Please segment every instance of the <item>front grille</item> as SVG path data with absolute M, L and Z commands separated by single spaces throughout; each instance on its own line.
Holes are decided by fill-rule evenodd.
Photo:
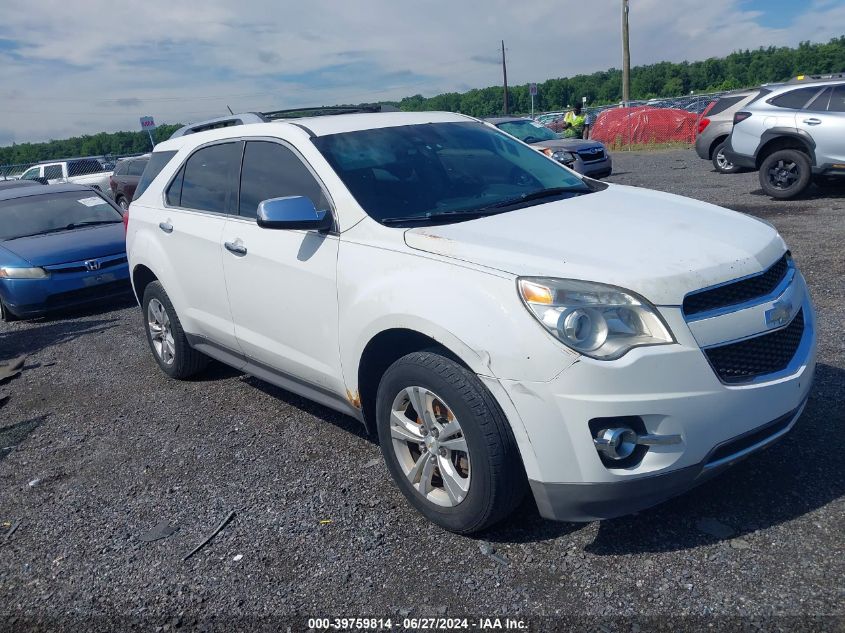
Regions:
M 77 262 L 75 263 L 44 267 L 53 274 L 63 274 L 68 273 L 89 272 L 84 262 Z M 103 270 L 117 266 L 126 264 L 128 260 L 126 256 L 116 258 L 100 260 L 100 268 L 96 270 Z
M 579 151 L 578 153 L 580 157 L 583 162 L 589 162 L 601 160 L 605 159 L 605 153 L 603 149 L 599 149 L 597 152 L 593 152 L 586 150 Z
M 705 354 L 719 377 L 724 383 L 740 383 L 762 376 L 784 370 L 793 358 L 800 344 L 804 330 L 804 321 L 803 310 L 800 310 L 788 326 L 766 334 L 738 342 L 705 349 Z
M 785 255 L 765 271 L 757 275 L 731 283 L 726 284 L 707 290 L 698 291 L 687 296 L 683 302 L 683 312 L 687 316 L 743 303 L 747 301 L 768 295 L 775 290 L 787 274 L 789 267 L 789 253 Z
M 128 280 L 119 280 L 100 284 L 71 291 L 53 294 L 47 298 L 46 305 L 48 309 L 105 298 L 119 294 L 131 292 L 131 286 Z
M 788 427 L 790 423 L 799 411 L 800 407 L 758 428 L 733 439 L 719 446 L 712 452 L 707 460 L 708 465 L 725 459 L 737 454 L 778 434 Z

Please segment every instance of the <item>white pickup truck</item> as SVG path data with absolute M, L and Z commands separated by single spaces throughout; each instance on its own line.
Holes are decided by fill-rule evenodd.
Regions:
M 39 164 L 30 168 L 21 175 L 21 180 L 35 180 L 41 178 L 45 179 L 49 184 L 60 183 L 71 183 L 91 186 L 103 192 L 110 192 L 109 181 L 112 171 L 105 170 L 100 162 L 95 159 L 72 159 L 74 160 L 59 161 Z

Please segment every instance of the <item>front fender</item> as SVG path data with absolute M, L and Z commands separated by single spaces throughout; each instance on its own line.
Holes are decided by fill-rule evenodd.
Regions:
M 519 301 L 514 276 L 473 269 L 453 260 L 416 252 L 400 251 L 355 243 L 341 242 L 338 265 L 339 336 L 341 359 L 345 381 L 349 390 L 358 391 L 358 370 L 363 351 L 374 337 L 385 330 L 401 328 L 421 333 L 441 343 L 477 374 L 502 379 L 545 381 L 550 380 L 575 361 L 577 356 L 552 340 Z

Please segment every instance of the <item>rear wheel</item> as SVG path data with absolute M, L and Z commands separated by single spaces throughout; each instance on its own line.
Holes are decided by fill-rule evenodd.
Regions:
M 146 285 L 142 305 L 148 342 L 153 355 L 160 367 L 168 376 L 178 379 L 188 378 L 204 369 L 209 361 L 207 357 L 190 346 L 177 314 L 161 283 L 156 281 Z
M 759 179 L 762 188 L 767 195 L 777 199 L 787 199 L 795 197 L 806 189 L 811 179 L 811 165 L 809 156 L 801 151 L 793 149 L 787 149 L 774 152 L 765 158 L 761 164 L 759 172 Z
M 724 150 L 727 144 L 727 141 L 722 141 L 713 151 L 712 158 L 712 162 L 716 170 L 721 173 L 737 173 L 740 169 L 738 166 L 728 160 L 724 154 Z
M 379 386 L 377 398 L 377 424 L 381 449 L 390 474 L 404 495 L 417 510 L 431 521 L 450 531 L 467 534 L 482 530 L 509 515 L 521 501 L 526 491 L 526 478 L 510 426 L 493 398 L 475 374 L 453 361 L 435 352 L 417 352 L 399 359 L 385 373 Z

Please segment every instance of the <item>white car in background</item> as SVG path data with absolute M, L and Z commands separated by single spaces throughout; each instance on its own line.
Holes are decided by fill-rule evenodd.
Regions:
M 436 524 L 460 533 L 478 532 L 513 512 L 529 487 L 544 518 L 584 522 L 638 511 L 687 490 L 787 433 L 798 419 L 810 391 L 815 364 L 815 318 L 805 283 L 777 230 L 755 218 L 690 199 L 583 178 L 490 124 L 459 114 L 428 112 L 337 115 L 224 127 L 170 139 L 156 146 L 127 216 L 129 268 L 153 357 L 167 375 L 182 380 L 203 369 L 210 357 L 354 417 L 376 430 L 389 472 L 410 503 Z
M 109 178 L 113 172 L 105 169 L 97 159 L 77 159 L 51 162 L 47 162 L 31 167 L 21 174 L 20 179 L 26 180 L 45 179 L 49 184 L 62 183 L 70 183 L 90 186 L 105 193 L 110 193 Z

